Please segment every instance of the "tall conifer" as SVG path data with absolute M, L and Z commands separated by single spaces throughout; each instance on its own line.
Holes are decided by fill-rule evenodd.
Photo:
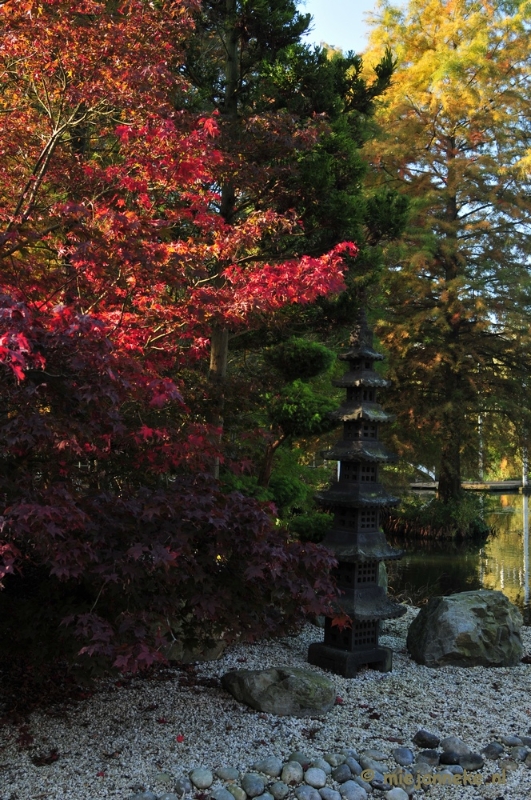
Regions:
M 521 389 L 523 377 L 530 370 L 529 335 L 531 322 L 530 241 L 531 202 L 530 149 L 531 139 L 531 59 L 528 46 L 531 17 L 530 3 L 474 0 L 413 0 L 403 9 L 381 0 L 374 17 L 371 41 L 366 57 L 367 66 L 377 61 L 386 46 L 391 48 L 398 61 L 393 83 L 377 116 L 386 134 L 370 145 L 375 184 L 394 187 L 412 199 L 410 225 L 397 246 L 389 247 L 384 288 L 388 311 L 379 330 L 390 353 L 391 371 L 398 389 L 395 393 L 400 422 L 414 452 L 420 440 L 438 462 L 439 494 L 445 502 L 459 496 L 463 456 L 477 440 L 477 421 L 487 413 L 502 413 L 518 422 L 526 411 Z

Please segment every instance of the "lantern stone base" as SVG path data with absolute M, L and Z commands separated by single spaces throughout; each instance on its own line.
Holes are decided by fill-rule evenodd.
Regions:
M 347 678 L 355 677 L 360 667 L 368 666 L 381 672 L 388 672 L 392 670 L 392 652 L 391 648 L 381 646 L 356 650 L 355 652 L 342 650 L 320 643 L 313 643 L 309 646 L 308 655 L 308 663 Z

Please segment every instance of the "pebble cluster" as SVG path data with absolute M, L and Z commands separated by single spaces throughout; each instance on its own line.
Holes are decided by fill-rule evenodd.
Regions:
M 488 777 L 499 787 L 505 786 L 507 769 L 514 770 L 520 761 L 531 769 L 531 737 L 502 736 L 500 741 L 491 742 L 483 748 L 482 754 L 474 753 L 466 743 L 456 736 L 450 736 L 441 741 L 436 734 L 420 729 L 413 738 L 414 743 L 425 748 L 415 754 L 411 748 L 402 746 L 393 749 L 391 756 L 395 763 L 392 771 L 382 765 L 390 760 L 388 754 L 370 748 L 359 755 L 354 749 L 344 749 L 340 752 L 328 753 L 314 759 L 298 751 L 292 752 L 285 763 L 273 754 L 250 765 L 252 771 L 241 774 L 235 767 L 224 767 L 213 770 L 203 767 L 192 769 L 188 776 L 175 780 L 174 791 L 157 796 L 153 791 L 141 791 L 130 796 L 129 800 L 179 800 L 199 790 L 202 794 L 207 791 L 211 800 L 285 800 L 290 797 L 299 800 L 366 800 L 371 792 L 388 800 L 408 800 L 415 797 L 415 791 L 425 791 L 432 786 L 482 786 L 486 779 L 480 772 L 487 760 L 498 761 L 498 769 Z
M 0 800 L 211 800 L 339 800 L 428 798 L 432 800 L 524 800 L 531 797 L 531 727 L 530 664 L 522 663 L 510 668 L 428 668 L 411 661 L 404 644 L 408 627 L 418 610 L 411 608 L 402 619 L 385 622 L 380 641 L 394 650 L 393 670 L 387 674 L 365 669 L 354 680 L 332 675 L 338 697 L 335 707 L 323 717 L 307 718 L 282 717 L 253 711 L 237 702 L 219 686 L 221 675 L 232 669 L 259 669 L 287 664 L 308 669 L 307 652 L 309 643 L 322 640 L 322 631 L 309 624 L 295 637 L 229 648 L 220 660 L 199 665 L 193 670 L 168 670 L 157 680 L 138 677 L 119 681 L 102 681 L 94 695 L 60 715 L 34 714 L 23 732 L 18 725 L 4 725 L 0 730 Z M 531 653 L 531 627 L 521 629 L 525 653 Z M 398 775 L 395 786 L 381 781 L 389 772 Z

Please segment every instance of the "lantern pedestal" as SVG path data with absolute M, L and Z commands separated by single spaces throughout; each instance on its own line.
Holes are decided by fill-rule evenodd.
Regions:
M 308 659 L 309 663 L 346 678 L 352 678 L 356 676 L 360 667 L 368 666 L 381 672 L 388 672 L 392 670 L 392 652 L 390 648 L 381 646 L 365 649 L 361 648 L 354 652 L 345 651 L 320 643 L 314 643 L 309 646 Z

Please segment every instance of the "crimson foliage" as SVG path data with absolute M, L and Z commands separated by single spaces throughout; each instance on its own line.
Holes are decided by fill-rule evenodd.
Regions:
M 356 254 L 355 245 L 345 244 L 320 257 L 306 255 L 266 264 L 259 257 L 261 240 L 276 240 L 299 226 L 293 214 L 280 215 L 266 208 L 227 225 L 218 212 L 220 177 L 225 157 L 217 148 L 217 119 L 175 110 L 188 88 L 180 76 L 180 45 L 190 29 L 190 2 L 171 0 L 161 5 L 138 1 L 5 0 L 0 5 L 4 34 L 0 47 L 0 258 L 2 273 L 0 304 L 0 496 L 3 502 L 0 539 L 0 628 L 12 647 L 25 641 L 44 652 L 98 657 L 122 670 L 134 670 L 161 659 L 172 637 L 186 643 L 220 636 L 249 638 L 287 630 L 309 613 L 322 612 L 334 592 L 328 576 L 331 559 L 326 550 L 288 542 L 272 522 L 271 510 L 237 493 L 226 494 L 205 474 L 218 454 L 219 432 L 184 402 L 188 393 L 179 371 L 203 357 L 214 325 L 240 329 L 293 302 L 308 302 L 342 288 L 342 253 Z
M 42 581 L 55 587 L 45 596 L 54 603 L 45 612 L 60 620 L 82 643 L 80 654 L 103 656 L 121 670 L 133 670 L 163 659 L 164 644 L 174 638 L 190 643 L 219 636 L 253 638 L 287 630 L 308 613 L 319 613 L 333 592 L 327 576 L 332 562 L 328 552 L 316 546 L 287 542 L 281 530 L 272 526 L 270 510 L 236 492 L 225 494 L 201 471 L 214 453 L 207 429 L 182 425 L 188 414 L 175 385 L 140 368 L 138 361 L 115 353 L 102 322 L 62 307 L 36 315 L 22 302 L 4 295 L 0 300 L 0 351 L 3 389 L 0 428 L 0 493 L 9 501 L 2 518 L 1 570 L 5 604 L 11 595 L 24 597 L 19 584 L 37 569 Z M 3 623 L 16 639 L 16 617 Z

